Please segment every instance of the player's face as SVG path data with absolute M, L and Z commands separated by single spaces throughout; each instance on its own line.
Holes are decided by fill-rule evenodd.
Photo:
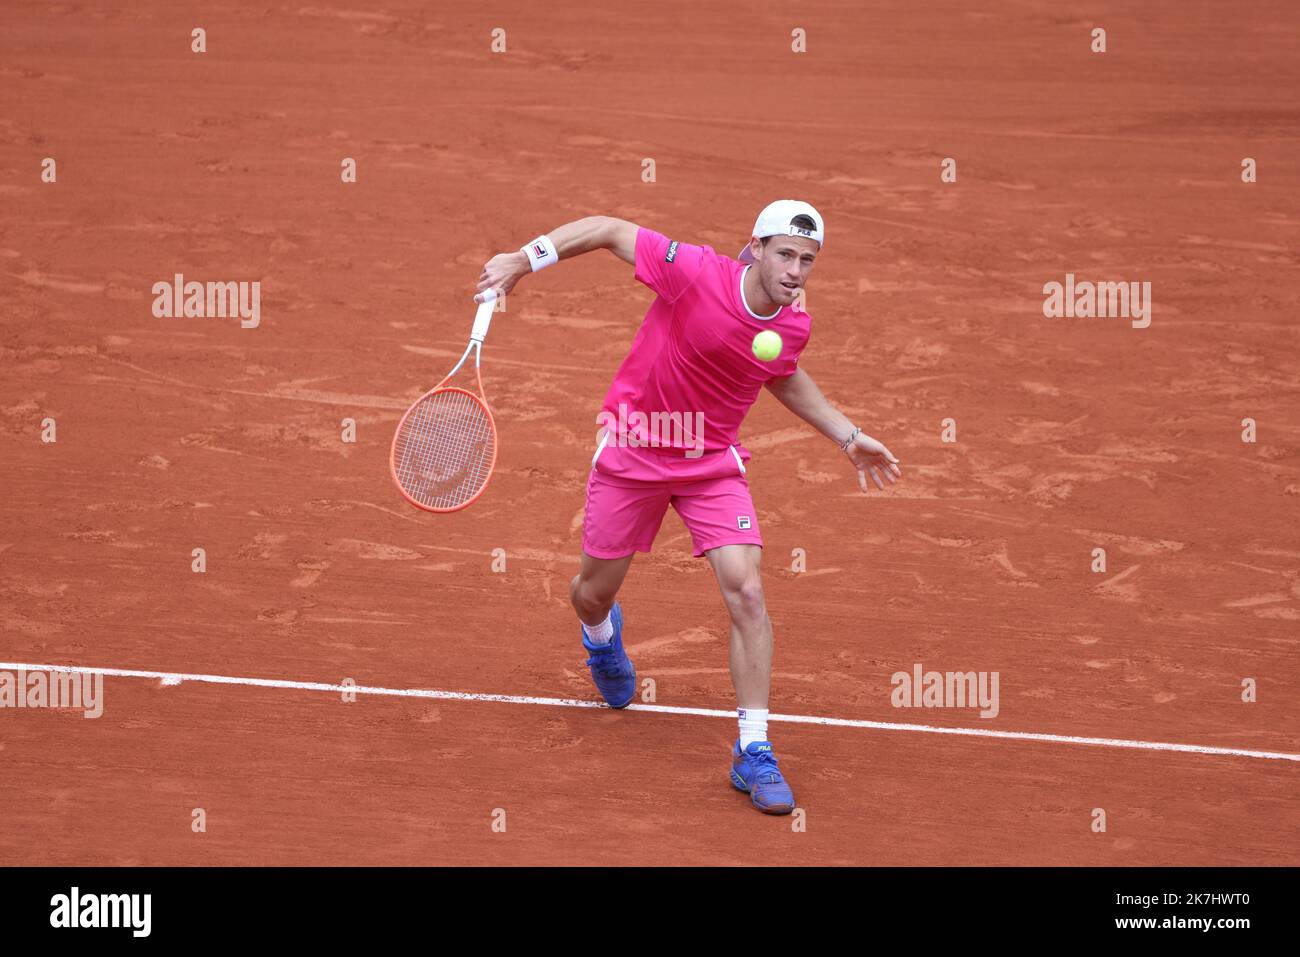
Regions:
M 755 267 L 758 271 L 761 287 L 771 300 L 783 306 L 793 303 L 798 293 L 805 285 L 819 250 L 819 243 L 806 237 L 774 236 L 763 247 L 758 240 L 754 242 Z

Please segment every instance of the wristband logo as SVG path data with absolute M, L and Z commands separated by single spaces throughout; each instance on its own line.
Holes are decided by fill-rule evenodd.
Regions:
M 538 259 L 545 259 L 549 254 L 547 249 L 541 242 L 534 242 L 531 247 L 532 252 L 534 257 Z

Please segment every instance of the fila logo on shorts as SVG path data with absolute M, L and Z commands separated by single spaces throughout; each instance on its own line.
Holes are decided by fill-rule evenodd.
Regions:
M 739 515 L 737 518 L 737 525 L 739 530 L 748 530 L 751 526 L 751 518 L 747 515 Z
M 666 263 L 673 263 L 678 250 L 679 242 L 677 241 L 671 241 L 665 259 Z

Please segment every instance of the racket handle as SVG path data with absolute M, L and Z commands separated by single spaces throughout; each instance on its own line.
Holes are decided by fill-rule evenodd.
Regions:
M 471 340 L 481 343 L 485 340 L 491 321 L 494 310 L 494 301 L 497 297 L 496 289 L 489 289 L 480 294 L 484 297 L 484 301 L 478 305 L 471 333 Z

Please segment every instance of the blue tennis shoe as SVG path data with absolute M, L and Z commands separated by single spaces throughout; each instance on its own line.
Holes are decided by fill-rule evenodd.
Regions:
M 730 778 L 732 785 L 739 790 L 750 794 L 753 806 L 763 813 L 778 815 L 791 813 L 795 806 L 794 797 L 780 770 L 770 742 L 752 742 L 742 753 L 738 740 L 733 747 L 732 763 Z
M 636 693 L 636 675 L 634 667 L 624 650 L 622 643 L 622 631 L 623 619 L 619 603 L 615 602 L 611 610 L 610 619 L 613 626 L 613 636 L 607 644 L 594 644 L 589 641 L 585 631 L 580 624 L 583 646 L 590 655 L 586 663 L 590 670 L 593 681 L 604 699 L 612 708 L 621 709 L 630 704 Z

